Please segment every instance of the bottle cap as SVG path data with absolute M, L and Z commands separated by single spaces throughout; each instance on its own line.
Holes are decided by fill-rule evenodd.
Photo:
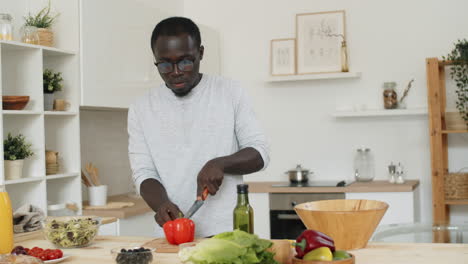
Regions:
M 238 184 L 237 187 L 237 193 L 240 194 L 247 194 L 248 192 L 248 184 Z

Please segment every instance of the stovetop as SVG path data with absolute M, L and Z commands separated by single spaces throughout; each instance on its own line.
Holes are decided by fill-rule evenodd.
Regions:
M 272 185 L 272 187 L 344 187 L 349 185 L 353 182 L 339 181 L 317 181 L 313 180 L 315 181 L 309 181 L 305 183 L 296 183 L 286 182 Z

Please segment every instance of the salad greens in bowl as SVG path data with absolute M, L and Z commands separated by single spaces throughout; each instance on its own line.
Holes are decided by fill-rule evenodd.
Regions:
M 44 235 L 46 239 L 57 247 L 62 248 L 75 248 L 88 246 L 94 239 L 98 233 L 101 222 L 101 218 L 97 217 L 77 216 L 75 217 L 49 217 L 44 221 L 42 222 Z

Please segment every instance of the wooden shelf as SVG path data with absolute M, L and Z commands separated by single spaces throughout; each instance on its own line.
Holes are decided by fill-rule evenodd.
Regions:
M 449 134 L 464 133 L 468 133 L 468 130 L 442 130 L 442 132 L 441 130 L 442 134 Z
M 389 110 L 381 109 L 374 109 L 355 111 L 336 111 L 333 115 L 333 116 L 338 118 L 353 117 L 368 117 L 391 116 L 406 116 L 423 115 L 427 115 L 427 112 L 428 113 L 426 108 L 415 108 L 413 109 L 393 109 Z
M 446 199 L 445 204 L 450 205 L 468 205 L 468 200 L 447 200 Z
M 74 173 L 66 173 L 58 174 L 48 175 L 45 177 L 47 181 L 48 180 L 59 179 L 72 177 L 76 177 L 80 175 L 80 174 L 76 172 Z
M 22 183 L 32 182 L 41 181 L 45 179 L 45 177 L 41 176 L 43 177 L 29 177 L 13 180 L 7 180 L 5 181 L 5 185 L 17 184 Z
M 267 82 L 281 82 L 296 81 L 317 80 L 335 79 L 354 78 L 358 78 L 362 75 L 361 74 L 360 72 L 344 72 L 340 73 L 327 73 L 311 74 L 297 75 L 275 76 L 270 76 L 267 80 Z
M 26 110 L 3 110 L 2 113 L 6 115 L 38 115 L 42 114 L 42 111 Z

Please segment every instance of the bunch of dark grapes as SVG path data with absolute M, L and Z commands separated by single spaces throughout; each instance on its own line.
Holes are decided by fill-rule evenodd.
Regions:
M 27 249 L 26 251 L 25 248 L 21 246 L 16 246 L 11 252 L 11 254 L 16 255 L 28 255 Z

